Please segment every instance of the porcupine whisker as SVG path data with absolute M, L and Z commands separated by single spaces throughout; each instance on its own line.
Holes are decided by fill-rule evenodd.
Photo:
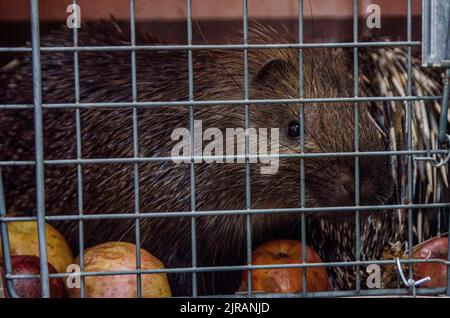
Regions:
M 336 178 L 336 176 L 331 170 L 329 174 L 327 174 L 327 177 L 320 176 L 317 176 L 313 174 L 314 172 L 318 170 L 317 167 L 313 166 L 313 169 L 307 169 L 309 170 L 305 172 L 306 174 L 306 176 L 308 176 L 317 180 L 321 180 L 327 182 L 325 183 L 329 182 L 335 178 Z M 323 170 L 328 172 L 328 168 L 327 170 Z M 330 178 L 328 178 L 329 175 Z
M 210 110 L 202 110 L 203 113 L 210 113 L 215 115 L 220 116 L 227 118 L 231 118 L 240 120 L 244 121 L 244 117 L 236 116 L 231 115 L 222 113 L 223 112 L 218 112 Z M 168 117 L 175 116 L 174 114 L 163 114 L 157 113 L 159 114 L 152 114 L 152 117 L 165 116 L 170 116 Z M 298 151 L 284 143 L 280 143 L 280 145 L 290 149 L 293 151 L 300 152 Z M 140 118 L 144 118 L 148 115 L 142 114 L 140 115 L 138 115 L 138 119 Z M 252 120 L 252 122 L 262 124 L 264 123 L 262 121 L 258 121 Z
M 326 152 L 326 149 L 322 147 L 321 143 L 316 138 L 312 132 L 309 128 L 305 127 L 305 129 L 309 134 L 315 143 L 322 151 L 322 152 Z
M 333 170 L 331 165 L 332 164 L 328 162 L 332 160 L 330 159 L 324 159 L 318 158 L 320 159 L 314 158 L 316 159 L 311 159 L 307 161 L 305 165 L 309 167 L 314 167 L 315 169 L 320 168 L 324 171 L 328 171 L 333 174 Z
M 217 115 L 225 117 L 239 119 L 244 119 L 238 116 L 226 115 L 222 113 L 216 112 L 209 110 L 207 110 L 203 112 L 206 112 L 211 113 Z M 300 151 L 300 150 L 281 142 L 279 142 L 280 146 L 286 147 L 287 148 L 298 154 L 302 153 Z M 263 124 L 263 122 L 261 121 L 256 121 L 252 120 L 257 123 Z
M 306 182 L 311 183 L 315 182 L 315 183 L 323 185 L 326 184 L 330 184 L 328 183 L 332 182 L 332 178 L 328 179 L 326 179 L 314 176 L 315 175 L 307 175 L 307 177 L 310 176 L 308 177 Z
M 127 235 L 131 232 L 130 231 L 134 229 L 134 225 L 129 224 L 131 225 L 127 228 L 129 229 L 126 229 L 122 235 L 118 240 L 118 241 L 122 241 L 126 236 Z
M 381 203 L 385 202 L 385 200 L 386 198 L 382 196 L 376 195 L 375 198 L 379 203 Z
M 322 159 L 318 158 L 320 159 L 312 159 L 310 164 L 308 164 L 308 165 L 321 168 L 325 171 L 329 171 L 331 176 L 334 176 L 333 168 L 330 162 L 333 159 L 325 158 L 327 159 Z
M 209 110 L 207 110 L 203 112 L 205 112 L 229 118 L 242 119 L 244 119 L 238 116 L 226 115 L 222 113 L 216 112 Z M 286 147 L 294 152 L 299 154 L 300 153 L 300 149 L 296 149 L 289 145 L 281 142 L 279 142 L 280 146 Z M 262 124 L 264 123 L 261 121 L 253 121 L 254 122 Z
M 223 62 L 218 61 L 219 64 L 222 68 L 229 76 L 236 86 L 236 87 L 240 89 L 241 92 L 244 92 L 243 88 L 229 72 L 227 68 L 221 63 Z M 206 45 L 209 45 L 209 43 L 206 37 L 201 28 L 197 19 L 194 20 L 194 21 Z M 209 52 L 207 53 L 211 55 L 211 53 L 210 51 L 206 51 Z

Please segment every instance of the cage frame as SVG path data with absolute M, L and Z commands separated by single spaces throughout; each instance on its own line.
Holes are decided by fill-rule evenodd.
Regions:
M 124 46 L 100 46 L 78 47 L 78 29 L 73 27 L 73 46 L 63 47 L 41 47 L 39 28 L 39 0 L 30 0 L 32 47 L 0 47 L 0 53 L 11 53 L 32 52 L 34 100 L 33 104 L 0 104 L 0 109 L 34 109 L 35 161 L 0 161 L 0 228 L 6 284 L 10 296 L 17 297 L 12 280 L 19 279 L 41 278 L 42 297 L 50 297 L 49 278 L 58 277 L 68 277 L 71 273 L 49 274 L 46 248 L 45 225 L 47 221 L 65 220 L 78 222 L 81 288 L 80 296 L 85 297 L 85 277 L 129 274 L 136 275 L 138 297 L 142 297 L 141 280 L 142 274 L 192 272 L 192 296 L 198 298 L 197 273 L 211 271 L 227 271 L 248 270 L 248 292 L 231 295 L 211 295 L 207 297 L 322 297 L 347 296 L 427 295 L 445 294 L 450 297 L 450 252 L 447 260 L 420 260 L 412 258 L 413 234 L 412 230 L 413 210 L 421 208 L 441 208 L 447 211 L 450 219 L 450 202 L 419 204 L 413 202 L 412 168 L 414 164 L 414 158 L 434 154 L 447 154 L 445 149 L 430 151 L 413 149 L 412 134 L 408 133 L 407 150 L 389 151 L 359 151 L 359 106 L 361 102 L 402 101 L 406 106 L 408 131 L 412 130 L 412 105 L 413 101 L 440 100 L 442 96 L 412 96 L 412 80 L 411 49 L 421 45 L 421 41 L 412 41 L 412 0 L 407 0 L 407 41 L 363 42 L 358 40 L 358 0 L 353 0 L 353 41 L 337 43 L 304 43 L 303 14 L 303 0 L 298 0 L 298 43 L 280 44 L 248 44 L 248 0 L 242 0 L 243 43 L 226 45 L 196 45 L 192 43 L 192 0 L 186 0 L 187 45 L 136 45 L 135 0 L 130 0 L 130 28 L 131 44 Z M 175 211 L 169 212 L 141 211 L 139 205 L 139 164 L 144 162 L 173 160 L 173 157 L 138 157 L 139 144 L 137 111 L 139 107 L 173 106 L 189 108 L 189 127 L 193 132 L 194 122 L 194 106 L 231 105 L 244 108 L 245 128 L 249 127 L 248 104 L 265 104 L 269 106 L 281 103 L 299 103 L 299 119 L 300 125 L 299 154 L 280 154 L 278 158 L 296 158 L 300 160 L 300 187 L 301 207 L 282 209 L 251 209 L 250 162 L 254 155 L 249 154 L 249 136 L 245 140 L 245 155 L 232 157 L 245 159 L 246 196 L 246 210 L 196 211 L 194 147 L 191 147 L 190 163 L 191 210 L 186 212 Z M 407 209 L 409 258 L 400 262 L 409 266 L 408 277 L 413 278 L 413 264 L 421 262 L 435 262 L 447 265 L 447 286 L 443 288 L 431 288 L 361 289 L 360 267 L 372 264 L 385 265 L 395 265 L 395 260 L 361 261 L 360 211 L 370 210 L 374 212 L 393 209 Z M 136 270 L 111 272 L 84 272 L 84 252 L 83 223 L 86 219 L 135 219 Z M 80 103 L 79 51 L 131 51 L 132 102 L 111 103 Z M 188 101 L 162 102 L 139 102 L 137 96 L 137 83 L 136 50 L 159 50 L 187 50 L 187 58 L 189 85 L 189 97 Z M 185 217 L 191 219 L 191 244 L 192 266 L 183 268 L 170 268 L 154 270 L 142 270 L 140 262 L 140 220 L 149 217 Z M 85 108 L 122 107 L 132 108 L 132 139 L 134 156 L 130 158 L 104 158 L 82 159 L 81 120 L 80 111 Z M 224 49 L 244 50 L 244 97 L 240 100 L 224 100 L 198 101 L 194 100 L 193 67 L 193 50 Z M 197 267 L 196 242 L 196 217 L 207 215 L 246 215 L 247 265 L 207 267 Z M 299 99 L 249 100 L 248 49 L 289 48 L 298 50 L 299 68 Z M 121 163 L 133 164 L 134 196 L 134 213 L 85 214 L 83 207 L 83 165 L 90 163 L 102 164 Z M 300 264 L 266 265 L 252 265 L 252 244 L 251 227 L 253 215 L 269 213 L 293 213 L 300 213 L 302 255 Z M 323 103 L 344 102 L 353 103 L 355 124 L 355 151 L 336 153 L 305 153 L 304 110 L 305 103 Z M 312 157 L 327 157 L 347 156 L 355 158 L 355 205 L 342 207 L 305 207 L 305 174 L 304 159 Z M 303 59 L 303 48 L 353 48 L 353 70 L 354 96 L 333 98 L 304 98 Z M 344 262 L 306 263 L 306 213 L 320 211 L 329 213 L 352 211 L 355 218 L 355 260 Z M 383 47 L 388 46 L 406 47 L 408 56 L 407 96 L 386 96 L 370 97 L 360 96 L 358 77 L 358 50 L 362 47 Z M 407 175 L 408 181 L 407 204 L 360 206 L 359 172 L 359 161 L 361 156 L 389 156 L 394 155 L 407 156 Z M 42 103 L 40 52 L 72 52 L 74 60 L 75 103 Z M 68 108 L 75 109 L 77 159 L 45 160 L 43 146 L 43 111 L 45 109 Z M 45 215 L 45 190 L 44 173 L 46 165 L 77 165 L 78 215 Z M 36 168 L 36 198 L 37 216 L 23 217 L 7 215 L 1 168 L 12 165 L 30 165 Z M 7 223 L 15 221 L 37 221 L 40 259 L 40 275 L 13 275 Z M 252 291 L 252 270 L 264 268 L 302 268 L 302 291 L 290 294 L 261 294 Z M 306 268 L 348 266 L 356 267 L 356 289 L 309 293 L 306 284 Z M 190 144 L 194 144 L 193 133 Z M 78 1 L 72 0 L 72 4 L 76 5 Z

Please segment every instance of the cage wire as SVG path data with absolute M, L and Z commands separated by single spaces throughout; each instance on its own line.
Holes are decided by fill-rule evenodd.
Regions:
M 387 266 L 383 276 L 397 277 L 396 257 L 401 258 L 402 265 L 409 278 L 413 278 L 413 244 L 448 231 L 449 209 L 447 164 L 435 169 L 431 161 L 415 161 L 415 157 L 446 154 L 446 150 L 437 147 L 443 74 L 421 66 L 419 46 L 421 42 L 412 40 L 412 0 L 407 0 L 406 41 L 360 41 L 358 26 L 358 0 L 353 0 L 353 41 L 340 43 L 304 43 L 303 0 L 298 0 L 298 43 L 249 44 L 248 0 L 242 0 L 243 43 L 239 44 L 215 45 L 193 45 L 193 37 L 191 0 L 186 0 L 187 45 L 136 45 L 135 0 L 130 0 L 130 45 L 101 47 L 78 47 L 78 28 L 73 28 L 73 47 L 40 47 L 39 0 L 30 0 L 32 47 L 0 47 L 0 53 L 32 52 L 34 104 L 1 104 L 0 109 L 34 109 L 35 161 L 0 161 L 0 223 L 6 287 L 11 297 L 17 297 L 12 280 L 40 277 L 43 297 L 50 297 L 49 277 L 67 277 L 69 273 L 48 274 L 45 228 L 46 221 L 63 220 L 78 222 L 78 229 L 81 285 L 80 296 L 85 297 L 85 277 L 97 275 L 136 274 L 138 298 L 142 296 L 141 279 L 142 274 L 186 272 L 192 273 L 192 297 L 198 296 L 197 273 L 211 271 L 248 270 L 248 288 L 246 292 L 236 294 L 235 297 L 259 297 L 260 293 L 252 292 L 252 270 L 263 268 L 302 268 L 321 267 L 350 269 L 355 275 L 355 284 L 348 290 L 337 290 L 322 292 L 308 292 L 306 284 L 306 271 L 302 270 L 302 289 L 299 293 L 270 295 L 277 297 L 307 297 L 445 294 L 450 295 L 450 278 L 445 288 L 404 288 L 399 280 L 393 285 L 387 285 L 380 289 L 362 289 L 363 267 L 372 264 Z M 192 266 L 184 268 L 171 268 L 156 270 L 141 270 L 140 235 L 140 220 L 149 217 L 166 217 L 165 213 L 155 213 L 139 210 L 139 162 L 166 160 L 167 158 L 139 158 L 138 108 L 169 105 L 189 108 L 189 129 L 194 130 L 194 106 L 229 104 L 239 105 L 243 108 L 246 130 L 249 126 L 249 103 L 275 104 L 280 103 L 299 103 L 299 120 L 301 129 L 299 141 L 300 154 L 294 155 L 300 162 L 300 188 L 301 206 L 286 211 L 300 213 L 302 254 L 300 264 L 272 265 L 252 265 L 252 214 L 282 212 L 278 211 L 252 209 L 250 181 L 249 136 L 245 137 L 245 210 L 196 212 L 194 146 L 190 149 L 190 173 L 191 209 L 187 212 L 174 212 L 168 217 L 185 217 L 191 219 Z M 84 221 L 88 219 L 83 208 L 83 163 L 104 163 L 124 162 L 133 165 L 134 195 L 134 213 L 99 215 L 93 217 L 123 219 L 134 219 L 136 251 L 136 270 L 112 272 L 84 272 Z M 355 159 L 355 207 L 310 208 L 305 206 L 305 170 L 304 161 L 310 154 L 305 153 L 304 109 L 308 104 L 318 102 L 353 102 L 355 123 L 354 142 L 355 152 L 348 154 L 321 154 L 325 156 L 349 155 Z M 80 102 L 79 52 L 125 50 L 131 52 L 131 72 L 132 102 L 91 103 Z M 180 102 L 140 102 L 137 97 L 136 54 L 137 50 L 187 50 L 189 100 Z M 82 154 L 80 109 L 98 107 L 132 107 L 132 119 L 133 158 L 83 159 Z M 206 214 L 214 215 L 235 214 L 246 215 L 247 266 L 197 267 L 196 242 L 196 217 Z M 253 101 L 249 99 L 249 72 L 248 49 L 291 48 L 298 49 L 299 71 L 299 99 Z M 222 100 L 196 101 L 194 97 L 193 51 L 199 49 L 238 49 L 244 51 L 244 93 L 241 100 L 226 101 Z M 320 98 L 304 98 L 303 53 L 304 48 L 340 48 L 352 50 L 354 97 Z M 308 224 L 305 214 L 319 211 L 351 211 L 354 215 L 355 248 L 354 260 L 322 263 L 306 263 L 306 231 Z M 380 156 L 392 157 L 392 172 L 396 185 L 395 203 L 372 207 L 360 206 L 359 161 L 361 156 Z M 70 51 L 73 55 L 75 103 L 46 104 L 42 102 L 41 65 L 41 52 L 53 52 Z M 75 108 L 76 146 L 76 159 L 44 160 L 43 145 L 43 112 L 45 108 Z M 68 164 L 76 166 L 78 205 L 78 216 L 45 215 L 44 173 L 46 165 Z M 1 168 L 12 165 L 34 165 L 36 172 L 36 201 L 37 213 L 35 217 L 21 217 L 8 215 L 2 181 Z M 368 209 L 397 214 L 399 231 L 407 233 L 403 241 L 390 242 L 380 260 L 366 260 L 361 258 L 361 239 L 366 233 L 365 225 L 361 222 L 360 213 Z M 40 275 L 13 275 L 7 223 L 17 221 L 37 221 L 38 229 L 40 264 Z M 389 150 L 381 153 L 359 151 L 359 106 L 361 102 L 369 103 L 372 118 L 389 141 Z M 450 267 L 450 258 L 445 264 Z M 193 133 L 190 144 L 194 144 Z

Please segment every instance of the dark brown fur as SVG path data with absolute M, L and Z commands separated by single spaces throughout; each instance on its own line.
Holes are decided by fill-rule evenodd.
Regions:
M 79 52 L 80 102 L 131 102 L 131 52 Z M 127 108 L 80 109 L 82 158 L 133 158 L 132 109 Z M 83 184 L 83 214 L 134 213 L 134 164 L 81 164 Z M 184 101 L 189 99 L 187 52 L 168 51 L 137 51 L 137 101 Z M 191 211 L 190 168 L 188 164 L 176 165 L 171 162 L 149 162 L 138 164 L 139 180 L 139 212 Z M 245 264 L 246 246 L 246 215 L 197 217 L 196 231 L 198 267 Z M 198 50 L 193 52 L 195 100 L 242 99 L 243 95 L 243 51 Z M 250 99 L 295 98 L 299 97 L 298 76 L 298 51 L 290 49 L 249 50 Z M 306 152 L 346 152 L 354 150 L 354 125 L 353 104 L 305 104 Z M 354 205 L 354 157 L 305 159 L 307 207 Z M 195 164 L 196 211 L 245 209 L 245 164 Z M 304 49 L 305 97 L 353 97 L 352 74 L 344 54 L 332 49 Z M 169 267 L 191 267 L 191 217 L 181 218 L 145 218 L 140 221 L 140 236 L 143 247 L 158 257 Z M 294 208 L 300 206 L 300 159 L 283 159 L 278 174 L 261 176 L 258 164 L 251 164 L 251 209 Z M 174 142 L 169 139 L 174 128 L 189 127 L 189 107 L 150 107 L 138 109 L 138 157 L 169 156 Z M 34 156 L 32 110 L 2 110 L 0 114 L 0 160 L 32 160 Z M 45 109 L 44 114 L 44 153 L 47 160 L 76 158 L 75 109 Z M 46 165 L 46 215 L 65 215 L 78 213 L 77 165 Z M 42 53 L 42 83 L 44 103 L 74 102 L 73 54 L 60 52 Z M 34 167 L 30 166 L 3 167 L 7 211 L 24 215 L 33 215 L 35 211 Z M 387 158 L 382 157 L 360 157 L 361 205 L 384 203 L 390 197 L 392 185 Z M 299 153 L 299 140 L 286 137 L 285 128 L 290 121 L 299 119 L 299 104 L 279 105 L 250 105 L 250 127 L 280 127 L 281 153 Z M 298 237 L 298 214 L 259 214 L 252 217 L 252 234 L 253 246 L 274 238 Z M 134 241 L 134 220 L 90 220 L 83 223 L 85 247 L 112 240 Z M 7 84 L 0 89 L 0 102 L 5 103 L 32 103 L 32 86 L 30 60 L 22 57 L 19 66 L 2 77 Z M 224 131 L 228 127 L 244 127 L 244 111 L 243 106 L 195 106 L 195 119 L 203 119 L 203 128 L 216 127 Z M 79 46 L 129 44 L 129 31 L 112 22 L 93 27 L 85 26 L 80 31 Z M 360 104 L 360 150 L 385 151 L 385 142 L 370 119 L 366 105 Z M 236 290 L 238 273 L 199 274 L 199 293 L 230 293 Z M 190 294 L 191 274 L 169 275 L 175 295 Z M 78 221 L 62 221 L 55 223 L 77 251 Z M 42 46 L 66 45 L 72 43 L 70 33 L 57 32 L 42 39 Z M 253 34 L 254 39 L 267 42 L 287 41 L 283 35 L 271 30 L 261 28 Z M 340 252 L 339 244 L 349 246 L 348 256 L 353 254 L 352 240 L 326 242 Z M 340 218 L 321 213 L 307 219 L 340 222 Z M 159 41 L 140 33 L 138 43 L 155 44 Z M 272 65 L 261 71 L 264 65 L 270 60 L 281 61 Z M 320 234 L 320 227 L 311 230 L 312 238 Z M 325 260 L 329 260 L 321 246 L 316 246 Z

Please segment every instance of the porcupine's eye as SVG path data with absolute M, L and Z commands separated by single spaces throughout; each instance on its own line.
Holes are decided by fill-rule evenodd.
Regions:
M 294 120 L 289 122 L 286 128 L 286 134 L 291 138 L 298 138 L 300 135 L 300 123 L 297 121 Z

